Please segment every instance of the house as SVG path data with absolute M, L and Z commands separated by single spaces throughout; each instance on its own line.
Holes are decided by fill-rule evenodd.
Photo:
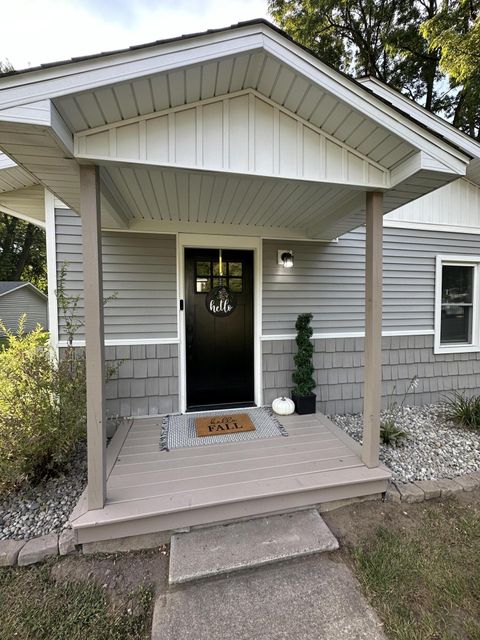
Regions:
M 0 149 L 9 157 L 4 172 L 17 171 L 18 184 L 0 194 L 0 206 L 46 225 L 49 287 L 53 292 L 59 267 L 68 262 L 68 290 L 83 295 L 79 309 L 86 323 L 75 344 L 87 349 L 89 485 L 85 501 L 77 509 L 72 524 L 79 543 L 159 532 L 381 493 L 390 476 L 378 459 L 381 397 L 419 374 L 416 402 L 436 401 L 445 388 L 476 388 L 480 380 L 478 302 L 480 145 L 381 83 L 367 78 L 358 83 L 331 68 L 269 23 L 257 20 L 227 28 L 3 75 L 0 79 Z M 289 436 L 160 452 L 162 414 L 266 404 L 290 390 L 295 318 L 305 311 L 313 312 L 318 408 L 317 416 L 281 418 Z M 364 408 L 364 441 L 360 448 L 322 415 Z M 65 347 L 65 328 L 54 298 L 49 296 L 51 342 L 57 350 Z M 228 309 L 207 298 L 222 277 L 232 294 Z M 106 449 L 107 414 L 134 417 L 122 423 Z M 118 377 L 104 385 L 105 361 L 119 363 Z M 116 293 L 104 309 L 103 298 Z
M 26 332 L 33 331 L 38 324 L 47 329 L 48 324 L 47 319 L 47 296 L 31 283 L 19 281 L 5 281 L 0 283 L 0 320 L 9 331 L 16 332 L 19 324 L 19 318 L 26 313 L 26 318 L 24 328 Z M 4 335 L 1 331 L 0 335 Z

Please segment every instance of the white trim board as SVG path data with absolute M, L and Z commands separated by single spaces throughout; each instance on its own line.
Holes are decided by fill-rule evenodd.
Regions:
M 442 232 L 480 235 L 480 227 L 451 225 L 447 224 L 429 223 L 421 223 L 405 221 L 399 221 L 384 219 L 384 228 L 391 228 L 432 231 L 438 231 Z
M 357 332 L 346 332 L 324 333 L 315 333 L 311 336 L 313 340 L 322 339 L 351 338 L 362 338 L 366 335 L 364 331 L 359 331 Z M 423 330 L 413 330 L 397 331 L 393 330 L 389 331 L 382 331 L 382 337 L 418 336 L 429 335 L 434 335 L 434 330 Z M 281 335 L 261 335 L 261 341 L 272 341 L 295 340 L 297 334 L 283 334 Z
M 461 353 L 465 353 L 480 352 L 480 294 L 479 290 L 480 270 L 480 256 L 440 254 L 436 256 L 435 275 L 435 306 L 434 319 L 435 325 L 434 336 L 434 354 Z M 440 341 L 441 333 L 442 274 L 442 269 L 443 265 L 474 266 L 472 309 L 472 342 L 468 344 L 464 344 L 442 345 Z
M 48 300 L 48 325 L 50 340 L 50 345 L 54 352 L 58 354 L 59 340 L 59 325 L 58 302 L 56 293 L 58 285 L 57 280 L 56 230 L 55 215 L 55 197 L 45 188 L 45 222 L 46 244 L 47 272 Z
M 179 344 L 179 338 L 160 338 L 136 339 L 106 339 L 104 342 L 105 346 L 127 346 L 156 345 Z M 71 346 L 76 347 L 85 347 L 85 339 L 78 339 L 73 341 Z M 60 340 L 58 343 L 58 347 L 62 348 L 70 346 L 67 340 Z

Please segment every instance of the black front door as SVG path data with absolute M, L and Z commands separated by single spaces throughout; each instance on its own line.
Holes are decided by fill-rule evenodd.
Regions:
M 222 250 L 220 258 L 220 250 L 200 249 L 186 249 L 185 254 L 186 270 L 186 291 L 185 302 L 186 324 L 187 388 L 187 410 L 196 410 L 238 406 L 250 406 L 254 404 L 253 295 L 253 251 Z

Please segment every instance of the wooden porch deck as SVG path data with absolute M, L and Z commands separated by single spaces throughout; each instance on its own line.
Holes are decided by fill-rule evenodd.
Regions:
M 84 512 L 71 522 L 79 543 L 118 538 L 277 512 L 343 499 L 375 494 L 385 491 L 389 473 L 384 467 L 369 469 L 361 462 L 359 446 L 324 416 L 318 414 L 311 416 L 294 415 L 280 418 L 290 436 L 175 450 L 168 452 L 158 450 L 161 418 L 139 419 L 119 430 L 108 448 L 109 462 L 106 505 L 103 509 Z

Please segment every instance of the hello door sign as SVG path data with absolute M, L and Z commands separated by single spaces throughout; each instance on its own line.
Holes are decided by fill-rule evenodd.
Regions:
M 207 310 L 211 315 L 219 317 L 226 317 L 232 314 L 236 307 L 236 297 L 227 286 L 223 285 L 215 287 L 206 295 L 205 302 Z
M 231 415 L 224 415 L 199 417 L 195 419 L 196 436 L 200 437 L 223 435 L 256 430 L 254 425 L 248 414 L 233 414 Z

